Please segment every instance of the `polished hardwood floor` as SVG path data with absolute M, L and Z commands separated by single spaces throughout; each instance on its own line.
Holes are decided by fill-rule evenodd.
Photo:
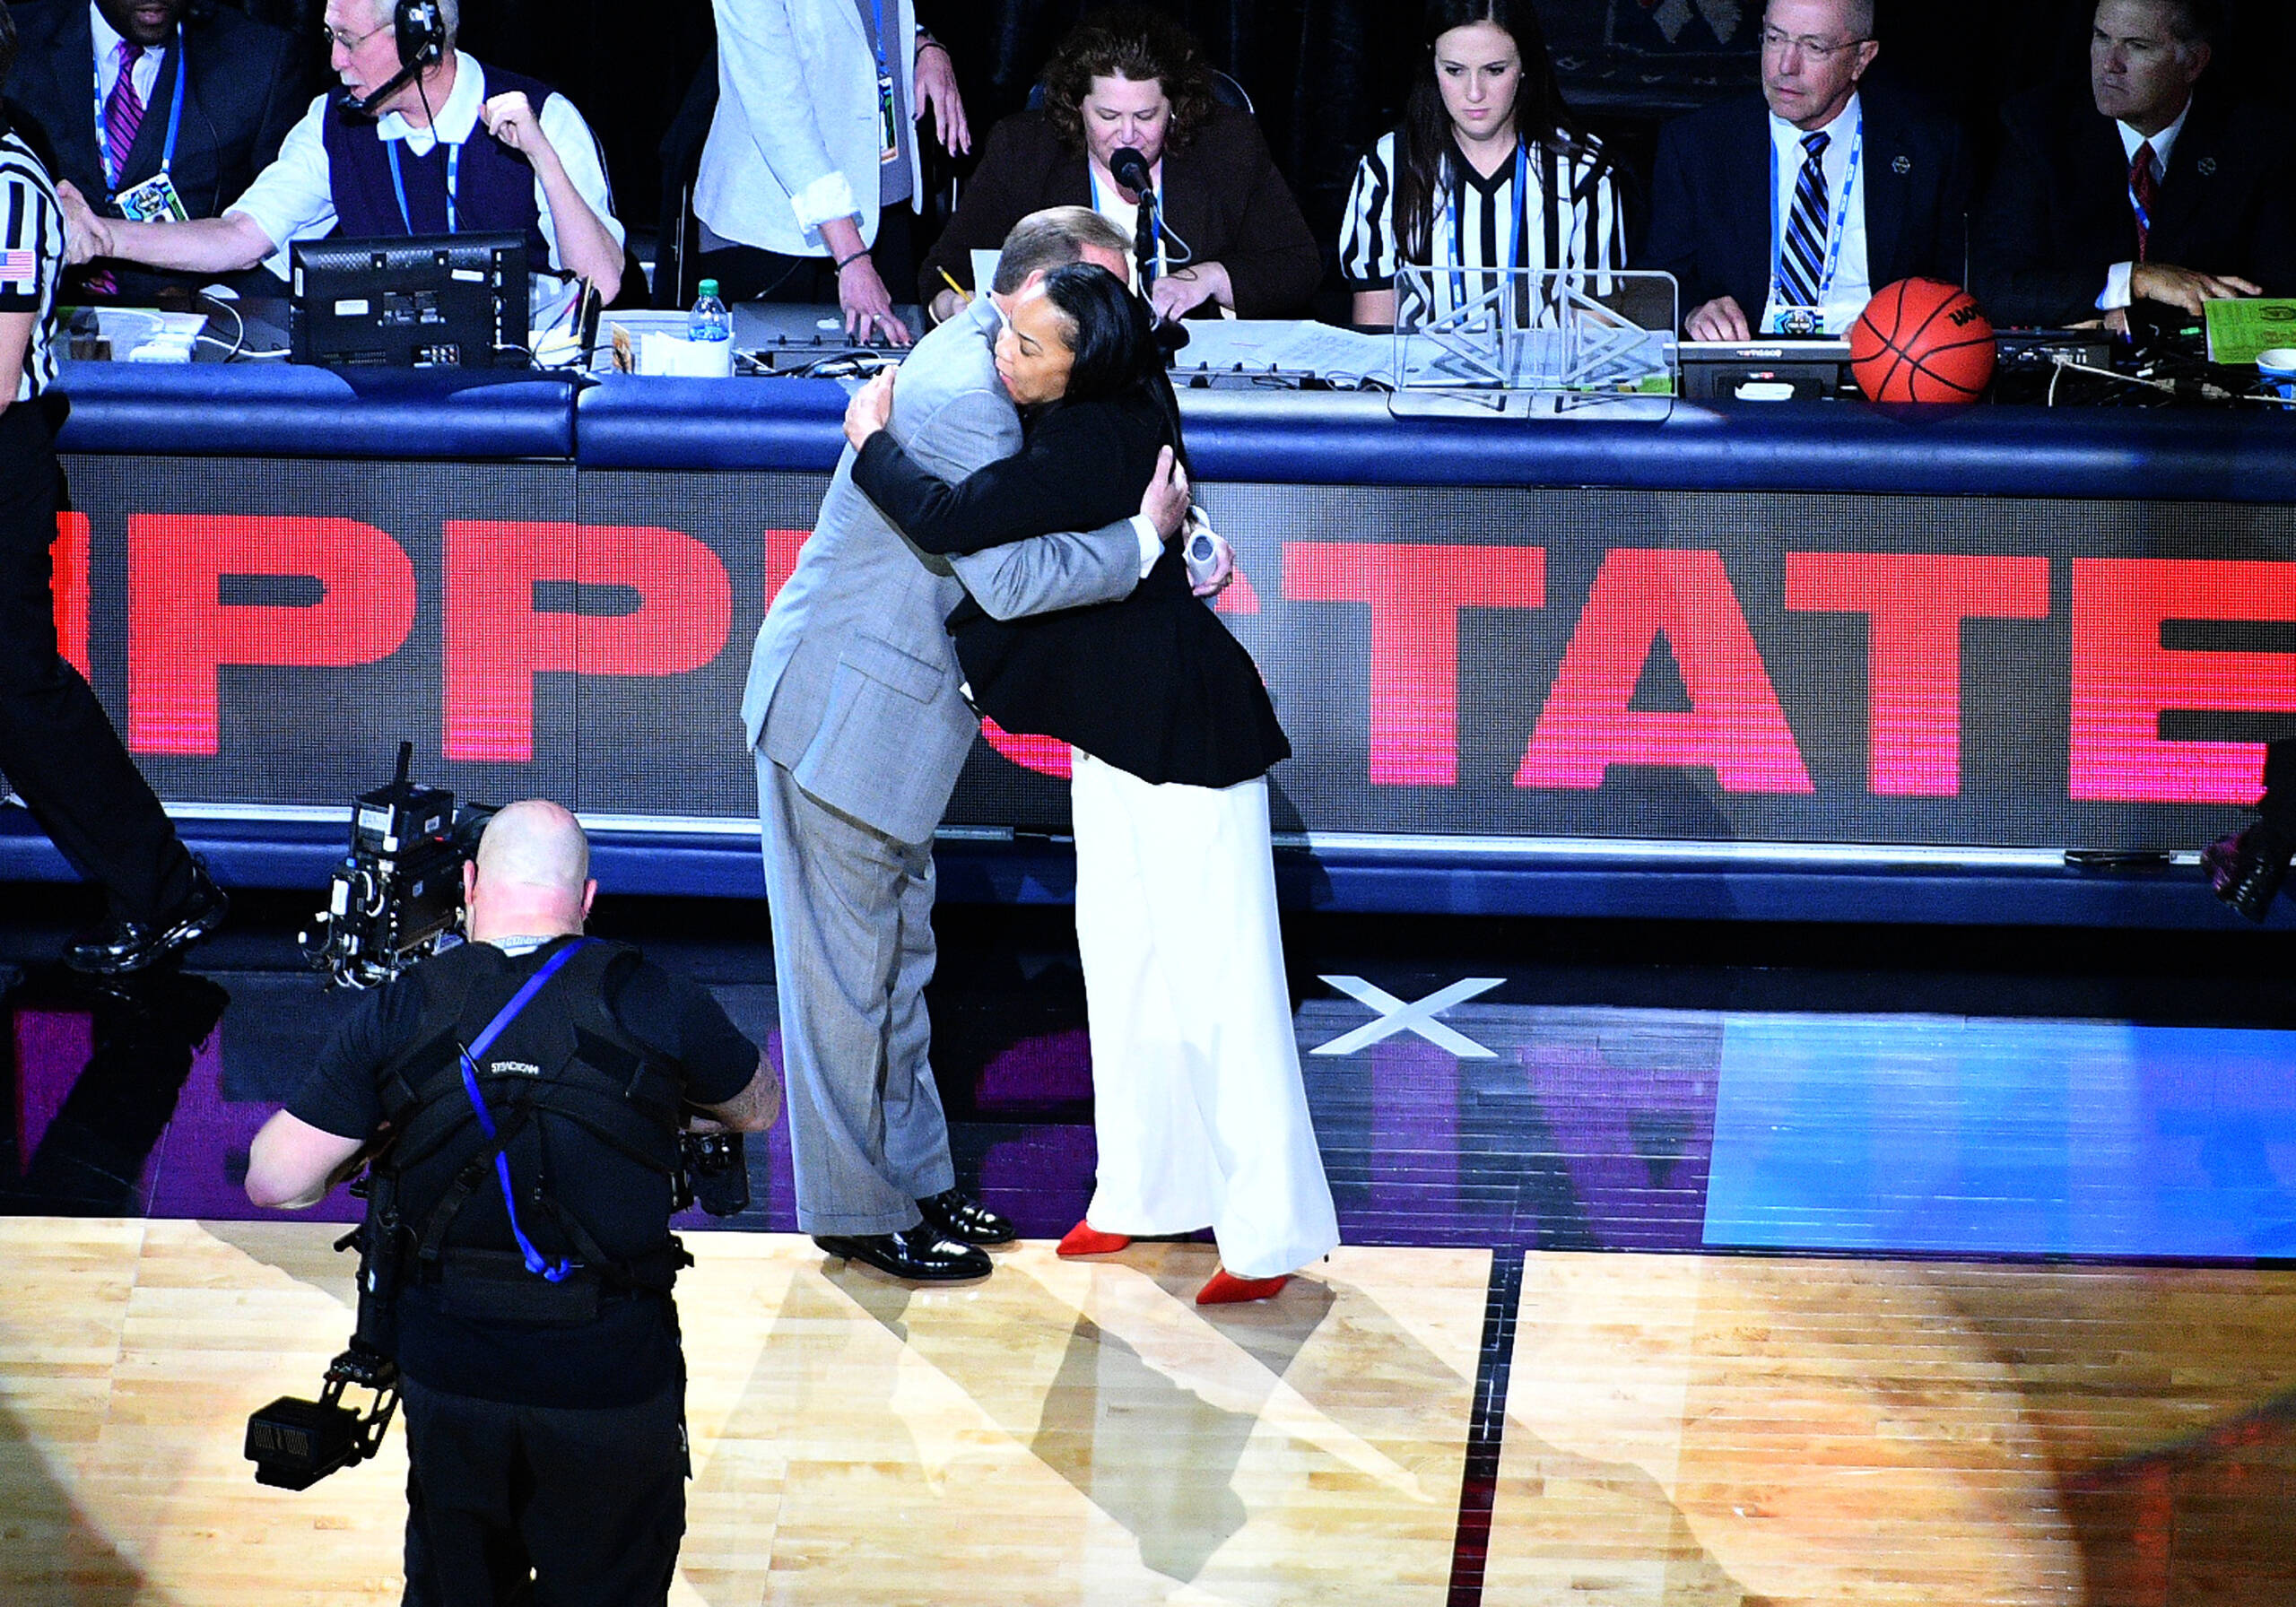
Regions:
M 1688 1607 L 1965 1603 L 2126 1606 L 2296 1601 L 2296 1272 L 1513 1251 L 1520 1278 L 1482 1599 L 1494 1603 Z M 1006 1252 L 985 1285 L 917 1291 L 832 1261 L 791 1235 L 697 1233 L 700 1264 L 682 1283 L 695 1464 L 679 1603 L 1439 1603 L 1453 1598 L 1455 1541 L 1493 1257 L 1483 1250 L 1344 1248 L 1266 1306 L 1206 1315 L 1187 1299 L 1212 1263 L 1208 1247 L 1155 1243 L 1102 1263 L 1061 1262 L 1040 1242 Z M 306 1393 L 348 1327 L 349 1270 L 320 1223 L 20 1218 L 0 1221 L 0 1599 L 16 1605 L 395 1602 L 404 1442 L 304 1493 L 259 1489 L 239 1455 L 244 1416 L 279 1393 Z

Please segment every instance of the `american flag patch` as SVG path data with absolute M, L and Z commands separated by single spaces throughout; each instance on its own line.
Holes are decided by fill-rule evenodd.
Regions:
M 29 248 L 0 252 L 0 284 L 11 283 L 30 284 L 37 282 L 39 275 L 39 261 L 36 254 Z

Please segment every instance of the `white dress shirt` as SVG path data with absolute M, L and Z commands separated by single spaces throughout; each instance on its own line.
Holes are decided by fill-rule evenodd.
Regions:
M 278 157 L 224 213 L 248 217 L 276 248 L 264 265 L 283 279 L 288 274 L 287 248 L 295 241 L 322 239 L 337 226 L 323 126 L 331 92 L 318 96 L 284 139 Z M 538 110 L 539 126 L 553 146 L 574 188 L 619 244 L 624 238 L 624 229 L 613 214 L 610 191 L 593 135 L 567 96 L 553 93 Z M 429 128 L 414 126 L 395 112 L 383 115 L 374 126 L 379 139 L 404 141 L 408 154 L 420 160 L 438 143 L 462 144 L 480 131 L 480 110 L 486 97 L 484 70 L 474 56 L 457 50 L 453 85 Z M 531 311 L 535 327 L 544 325 L 566 290 L 558 280 L 535 274 Z M 541 231 L 550 248 L 552 267 L 564 266 L 557 229 L 540 178 L 534 186 Z
M 1850 183 L 1850 160 L 1862 124 L 1862 100 L 1855 91 L 1840 111 L 1822 130 L 1805 130 L 1772 113 L 1769 117 L 1773 148 L 1772 195 L 1775 198 L 1771 285 L 1755 334 L 1775 334 L 1781 309 L 1778 282 L 1784 230 L 1791 220 L 1794 199 L 1807 154 L 1801 142 L 1811 132 L 1824 132 L 1830 139 L 1820 162 L 1827 182 L 1826 248 L 1831 248 L 1835 218 L 1843 215 L 1844 185 Z M 1822 334 L 1838 336 L 1850 330 L 1873 293 L 1865 203 L 1868 191 L 1867 154 L 1862 159 L 1841 227 L 1838 265 L 1831 287 L 1822 290 Z
M 2109 268 L 2107 285 L 2095 304 L 2101 311 L 2111 311 L 2127 308 L 2134 300 L 2131 286 L 2134 261 L 2123 261 Z M 2169 126 L 2149 139 L 2153 150 L 2154 178 L 2156 186 L 2168 171 L 2171 151 L 2190 113 L 2191 100 Z M 2116 121 L 2127 164 L 2133 168 L 2137 152 L 2149 137 L 2129 125 Z M 2132 207 L 2132 230 L 2135 222 Z
M 110 26 L 92 0 L 90 7 L 98 103 L 108 103 L 117 83 L 118 74 L 118 48 L 126 40 Z M 136 61 L 131 75 L 135 92 L 148 111 L 164 56 L 180 36 L 180 32 L 155 47 L 147 47 Z M 100 115 L 97 138 L 100 143 L 103 138 Z

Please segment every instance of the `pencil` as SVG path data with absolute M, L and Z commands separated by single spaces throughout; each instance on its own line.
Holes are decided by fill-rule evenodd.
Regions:
M 964 290 L 950 274 L 944 266 L 937 270 L 940 275 L 950 289 L 960 297 L 961 304 L 969 305 L 973 298 L 971 294 Z

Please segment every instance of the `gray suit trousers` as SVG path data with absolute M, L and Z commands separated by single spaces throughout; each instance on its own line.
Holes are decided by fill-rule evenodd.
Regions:
M 915 1201 L 953 1186 L 954 1177 L 942 1104 L 928 1061 L 930 1029 L 923 992 L 936 962 L 931 920 L 935 885 L 931 845 L 894 840 L 811 796 L 761 747 L 755 751 L 764 862 L 779 1007 L 799 1229 L 811 1234 L 865 1235 L 898 1231 L 920 1220 Z

